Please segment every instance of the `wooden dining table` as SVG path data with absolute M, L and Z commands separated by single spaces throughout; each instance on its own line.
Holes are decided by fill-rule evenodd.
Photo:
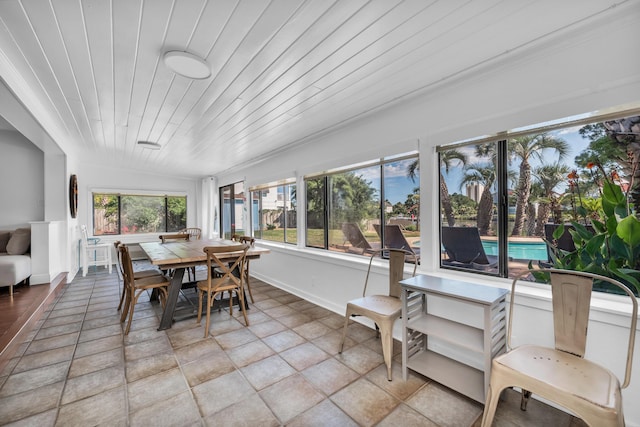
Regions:
M 184 272 L 186 268 L 206 264 L 208 258 L 203 248 L 213 246 L 217 247 L 238 245 L 238 242 L 222 239 L 200 239 L 196 240 L 163 242 L 145 242 L 138 244 L 146 254 L 152 264 L 163 270 L 173 270 L 174 272 L 170 282 L 167 299 L 158 330 L 165 330 L 171 328 L 173 321 L 179 294 L 183 284 Z M 247 253 L 247 259 L 255 259 L 270 252 L 267 248 L 251 247 Z M 220 254 L 220 258 L 234 259 L 234 253 Z

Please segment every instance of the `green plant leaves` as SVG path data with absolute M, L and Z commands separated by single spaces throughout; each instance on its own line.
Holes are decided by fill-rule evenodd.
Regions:
M 633 247 L 640 245 L 640 221 L 635 216 L 629 215 L 621 220 L 618 224 L 616 228 L 616 232 L 619 237 L 627 244 Z

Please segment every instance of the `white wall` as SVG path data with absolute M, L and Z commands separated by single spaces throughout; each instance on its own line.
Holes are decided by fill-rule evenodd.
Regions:
M 45 219 L 44 198 L 44 153 L 21 134 L 16 131 L 0 130 L 0 198 L 2 206 L 0 208 L 0 229 L 11 229 L 23 226 L 28 226 L 30 221 L 41 221 Z
M 639 107 L 640 98 L 640 55 L 630 54 L 628 47 L 640 39 L 637 16 L 626 16 L 621 12 L 617 18 L 564 34 L 559 38 L 516 55 L 506 55 L 508 62 L 499 68 L 462 76 L 420 96 L 343 127 L 269 160 L 218 178 L 221 185 L 244 178 L 249 186 L 319 171 L 390 154 L 397 154 L 419 147 L 421 171 L 421 211 L 422 273 L 443 274 L 493 286 L 509 286 L 506 279 L 486 279 L 473 275 L 442 273 L 437 266 L 438 242 L 437 194 L 437 165 L 435 146 L 589 112 L 617 108 Z M 272 249 L 271 253 L 252 263 L 251 274 L 342 314 L 348 300 L 359 295 L 364 278 L 365 267 L 361 258 L 288 245 L 260 243 Z M 602 363 L 621 376 L 625 349 L 620 344 L 625 338 L 624 324 L 628 321 L 627 306 L 618 304 L 597 295 L 587 355 Z M 518 305 L 526 314 L 515 321 L 519 341 L 545 341 L 540 335 L 541 329 L 530 325 L 546 324 L 550 308 L 548 292 L 534 287 L 523 293 L 537 295 L 525 297 Z M 628 425 L 640 426 L 640 406 L 634 404 L 640 399 L 640 358 L 634 360 L 636 368 L 629 388 L 624 391 L 626 421 Z M 375 275 L 371 292 L 385 292 L 386 281 Z M 400 339 L 398 324 L 394 335 Z

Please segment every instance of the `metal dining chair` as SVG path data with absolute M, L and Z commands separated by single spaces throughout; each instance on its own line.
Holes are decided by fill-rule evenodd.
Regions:
M 532 393 L 556 403 L 569 410 L 591 426 L 624 426 L 621 389 L 627 387 L 630 381 L 637 320 L 638 304 L 635 296 L 626 286 L 614 279 L 590 273 L 570 270 L 544 269 L 526 271 L 514 278 L 512 283 L 507 338 L 507 352 L 493 359 L 489 386 L 482 423 L 482 427 L 488 427 L 492 425 L 501 392 L 508 387 L 517 387 L 523 390 L 521 409 L 526 410 L 527 402 Z M 607 282 L 619 289 L 629 298 L 631 305 L 630 326 L 624 379 L 621 383 L 614 373 L 599 364 L 584 358 L 586 345 L 592 288 L 595 281 Z M 536 345 L 521 345 L 513 348 L 511 343 L 517 282 L 528 274 L 549 274 L 551 287 L 555 344 L 554 348 Z

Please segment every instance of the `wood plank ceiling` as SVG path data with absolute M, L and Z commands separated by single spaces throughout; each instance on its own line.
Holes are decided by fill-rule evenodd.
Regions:
M 212 176 L 235 165 L 259 160 L 409 97 L 426 92 L 486 67 L 500 67 L 513 53 L 532 49 L 580 26 L 605 18 L 618 3 L 611 0 L 554 1 L 492 0 L 468 1 L 388 0 L 0 0 L 0 76 L 62 148 L 79 154 L 79 158 L 184 176 Z M 209 79 L 193 80 L 171 72 L 161 60 L 164 52 L 173 50 L 188 51 L 204 58 L 212 69 Z M 155 151 L 138 147 L 137 140 L 158 142 L 163 148 Z

